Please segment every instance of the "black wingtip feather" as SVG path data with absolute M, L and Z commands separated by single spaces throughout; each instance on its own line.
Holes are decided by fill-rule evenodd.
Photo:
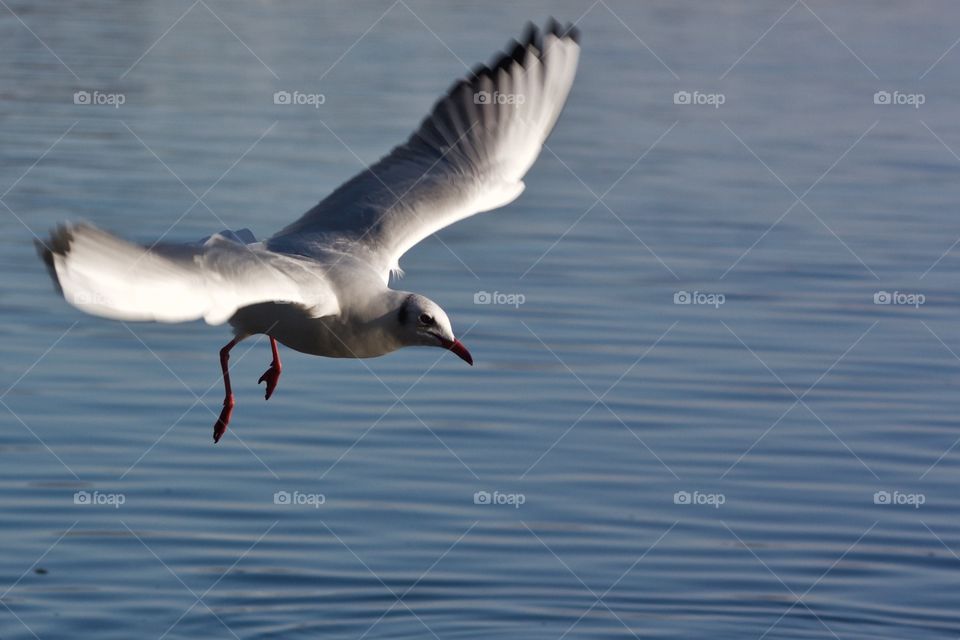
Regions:
M 580 40 L 580 30 L 570 22 L 563 26 L 554 18 L 550 17 L 542 31 L 532 22 L 527 22 L 520 40 L 512 40 L 507 43 L 505 51 L 496 55 L 487 65 L 479 64 L 472 68 L 466 82 L 473 83 L 481 77 L 495 77 L 498 71 L 508 68 L 514 62 L 523 65 L 528 51 L 528 47 L 532 46 L 539 52 L 543 51 L 543 35 L 549 33 L 559 38 L 569 38 L 578 44 Z
M 503 69 L 507 69 L 512 65 L 514 61 L 520 62 L 522 59 L 523 46 L 515 40 L 511 40 L 507 44 L 504 52 L 498 53 L 488 65 L 491 76 L 495 76 L 497 72 Z
M 54 260 L 55 255 L 65 256 L 69 253 L 71 244 L 73 240 L 73 235 L 71 227 L 61 224 L 52 230 L 46 242 L 39 239 L 34 239 L 34 244 L 38 254 L 45 265 L 57 291 L 62 294 L 63 293 L 55 267 Z
M 539 34 L 537 26 L 532 21 L 528 21 L 525 26 L 520 41 L 526 45 L 535 45 L 539 50 Z
M 424 143 L 429 145 L 427 138 L 443 139 L 443 135 L 437 130 L 433 120 L 442 120 L 449 117 L 445 110 L 445 101 L 459 92 L 474 92 L 482 78 L 489 78 L 496 82 L 497 75 L 502 69 L 508 72 L 515 63 L 523 66 L 531 46 L 535 48 L 534 55 L 540 57 L 544 51 L 543 36 L 548 33 L 562 39 L 569 38 L 579 44 L 579 30 L 570 22 L 564 27 L 552 16 L 542 30 L 532 22 L 526 22 L 520 41 L 514 40 L 509 41 L 504 51 L 496 55 L 487 65 L 479 64 L 473 67 L 466 78 L 457 81 L 452 84 L 445 95 L 435 103 L 430 115 L 425 118 L 413 136 L 418 138 Z M 432 128 L 427 137 L 423 135 L 423 128 Z
M 512 60 L 521 65 L 523 65 L 525 58 L 526 51 L 526 47 L 519 42 L 513 41 L 513 47 L 510 53 L 510 56 Z
M 579 44 L 580 40 L 580 32 L 574 23 L 568 23 L 561 25 L 555 18 L 550 17 L 545 28 L 545 33 L 550 33 L 561 39 L 568 38 Z
M 561 38 L 562 35 L 560 31 L 561 26 L 555 18 L 551 16 L 548 20 L 544 30 L 545 30 L 545 33 L 549 33 Z

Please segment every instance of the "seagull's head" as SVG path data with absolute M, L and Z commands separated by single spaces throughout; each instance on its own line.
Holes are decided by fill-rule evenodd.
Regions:
M 469 352 L 460 341 L 455 338 L 448 316 L 438 304 L 423 296 L 411 293 L 404 297 L 397 314 L 403 343 L 407 346 L 430 346 L 441 347 L 451 351 L 470 365 L 474 363 Z

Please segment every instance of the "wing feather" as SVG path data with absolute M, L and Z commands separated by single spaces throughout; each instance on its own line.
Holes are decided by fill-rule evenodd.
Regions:
M 337 313 L 339 309 L 336 296 L 321 274 L 304 259 L 272 253 L 257 245 L 248 245 L 218 233 L 203 242 L 189 245 L 159 245 L 147 249 L 86 224 L 62 225 L 54 230 L 47 243 L 37 247 L 60 291 L 68 302 L 85 312 L 113 319 L 136 321 L 180 322 L 202 318 L 210 324 L 222 324 L 231 318 L 239 308 L 262 302 L 285 302 L 302 305 L 315 317 Z
M 572 85 L 579 56 L 578 31 L 571 25 L 564 27 L 552 20 L 542 32 L 529 24 L 522 42 L 512 41 L 504 54 L 489 66 L 478 66 L 468 78 L 459 81 L 440 99 L 410 138 L 374 165 L 349 180 L 295 222 L 268 240 L 268 248 L 290 253 L 310 255 L 331 248 L 348 251 L 370 262 L 386 281 L 404 252 L 432 233 L 471 215 L 506 205 L 524 191 L 523 177 L 534 163 L 563 108 Z

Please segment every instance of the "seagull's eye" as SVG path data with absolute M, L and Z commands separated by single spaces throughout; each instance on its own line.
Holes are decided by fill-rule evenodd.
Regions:
M 422 313 L 419 317 L 419 323 L 426 325 L 433 325 L 434 321 L 433 317 L 426 313 Z

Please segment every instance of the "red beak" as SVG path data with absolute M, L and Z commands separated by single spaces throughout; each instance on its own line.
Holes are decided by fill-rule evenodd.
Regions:
M 470 365 L 473 366 L 473 360 L 471 355 L 465 346 L 458 340 L 449 341 L 445 340 L 441 340 L 441 345 L 455 354 Z

